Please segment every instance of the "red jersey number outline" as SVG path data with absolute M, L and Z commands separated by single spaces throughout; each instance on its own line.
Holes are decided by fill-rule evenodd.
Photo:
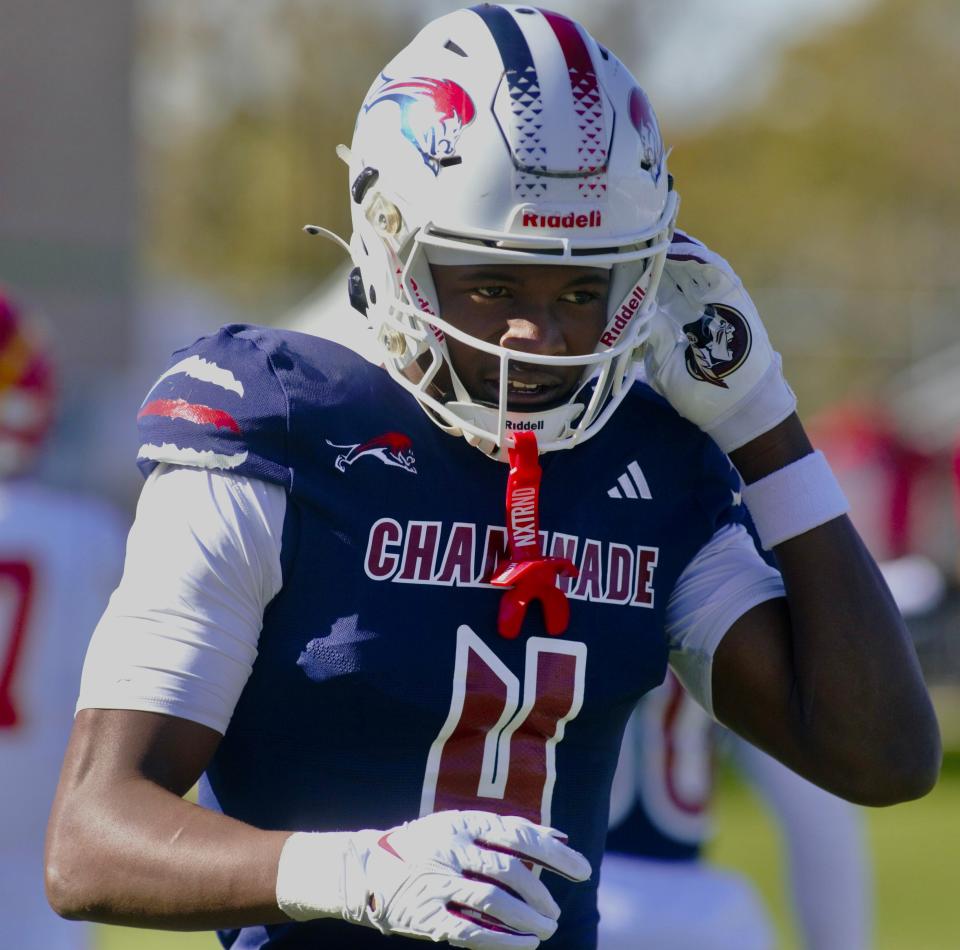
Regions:
M 0 629 L 0 729 L 14 729 L 20 720 L 13 699 L 13 681 L 22 652 L 30 611 L 34 586 L 34 571 L 29 563 L 22 561 L 0 561 L 0 600 L 6 600 L 11 592 L 13 596 L 13 608 L 9 613 L 10 624 L 6 630 Z M 5 619 L 6 613 L 0 619 Z
M 698 817 L 706 812 L 710 802 L 713 784 L 709 776 L 702 791 L 698 794 L 685 793 L 681 787 L 680 777 L 683 767 L 681 760 L 686 752 L 683 745 L 677 741 L 678 733 L 681 728 L 682 711 L 685 705 L 692 705 L 693 701 L 675 675 L 668 673 L 666 682 L 669 695 L 662 714 L 664 779 L 668 799 L 677 810 L 686 815 Z M 711 753 L 708 747 L 706 758 L 711 759 Z M 711 740 L 708 735 L 705 740 L 708 746 Z M 712 772 L 712 765 L 707 764 Z
M 519 680 L 485 643 L 465 624 L 458 629 L 452 696 L 448 716 L 428 754 L 419 815 L 450 809 L 480 809 L 503 815 L 516 815 L 549 826 L 553 791 L 556 778 L 555 747 L 563 738 L 566 723 L 575 718 L 582 708 L 587 648 L 582 642 L 534 637 L 527 639 L 522 704 Z

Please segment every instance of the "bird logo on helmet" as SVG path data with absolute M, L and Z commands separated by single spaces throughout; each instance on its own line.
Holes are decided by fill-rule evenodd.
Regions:
M 464 128 L 472 122 L 476 114 L 476 109 L 470 97 L 461 86 L 449 79 L 440 80 L 421 76 L 396 82 L 382 74 L 382 83 L 373 92 L 368 102 L 362 107 L 364 113 L 385 102 L 394 102 L 399 106 L 401 121 L 400 132 L 418 151 L 426 166 L 436 175 L 444 163 L 455 157 L 457 143 Z

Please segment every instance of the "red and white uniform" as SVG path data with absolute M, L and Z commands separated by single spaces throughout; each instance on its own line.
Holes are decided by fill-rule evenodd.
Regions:
M 46 901 L 43 879 L 43 847 L 46 824 L 71 723 L 82 663 L 90 634 L 121 571 L 125 535 L 119 517 L 103 504 L 38 485 L 26 479 L 0 480 L 0 761 L 3 775 L 0 784 L 0 916 L 4 921 L 4 946 L 48 950 L 76 950 L 89 945 L 89 927 L 57 917 Z

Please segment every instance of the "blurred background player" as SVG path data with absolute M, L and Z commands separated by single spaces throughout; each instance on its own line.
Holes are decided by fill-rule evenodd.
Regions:
M 839 403 L 820 413 L 812 425 L 815 440 L 829 460 L 852 503 L 851 516 L 875 558 L 905 618 L 918 618 L 942 608 L 952 583 L 951 553 L 956 547 L 956 527 L 953 520 L 944 516 L 950 504 L 951 430 L 947 425 L 937 430 L 935 439 L 913 420 L 912 395 L 904 378 L 890 385 L 887 399 L 853 400 Z
M 710 806 L 714 788 L 716 753 L 731 762 L 767 805 L 781 830 L 794 912 L 802 946 L 810 950 L 865 950 L 870 944 L 870 883 L 860 815 L 855 807 L 818 788 L 733 734 L 719 729 L 669 671 L 663 685 L 642 697 L 627 727 L 611 795 L 611 826 L 599 884 L 600 950 L 655 947 L 659 950 L 772 950 L 776 945 L 773 926 L 759 894 L 745 877 L 708 864 L 703 852 L 711 832 Z
M 0 776 L 0 814 L 0 917 L 3 921 L 5 947 L 63 950 L 88 946 L 91 931 L 85 925 L 63 921 L 48 907 L 43 888 L 43 837 L 62 755 L 72 721 L 74 700 L 87 639 L 120 573 L 124 536 L 115 513 L 101 503 L 41 484 L 35 472 L 41 449 L 48 438 L 54 418 L 54 371 L 39 334 L 0 284 Z

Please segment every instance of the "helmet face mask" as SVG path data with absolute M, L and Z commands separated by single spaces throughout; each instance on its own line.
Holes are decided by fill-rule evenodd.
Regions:
M 679 201 L 669 186 L 662 140 L 647 98 L 624 66 L 571 20 L 548 11 L 486 4 L 436 19 L 385 67 L 361 106 L 350 155 L 353 226 L 351 253 L 361 272 L 371 320 L 392 376 L 415 396 L 434 421 L 493 456 L 505 459 L 510 430 L 535 430 L 542 451 L 568 448 L 599 431 L 629 387 L 636 350 L 645 339 Z M 610 270 L 606 323 L 591 352 L 561 356 L 522 352 L 467 335 L 441 312 L 430 266 L 471 264 L 597 267 Z M 517 412 L 508 408 L 508 376 L 518 361 L 531 366 L 578 367 L 581 378 L 562 405 Z M 473 399 L 452 370 L 447 339 L 453 338 L 501 361 L 499 398 L 495 407 Z M 450 378 L 453 392 L 437 393 L 436 381 Z

